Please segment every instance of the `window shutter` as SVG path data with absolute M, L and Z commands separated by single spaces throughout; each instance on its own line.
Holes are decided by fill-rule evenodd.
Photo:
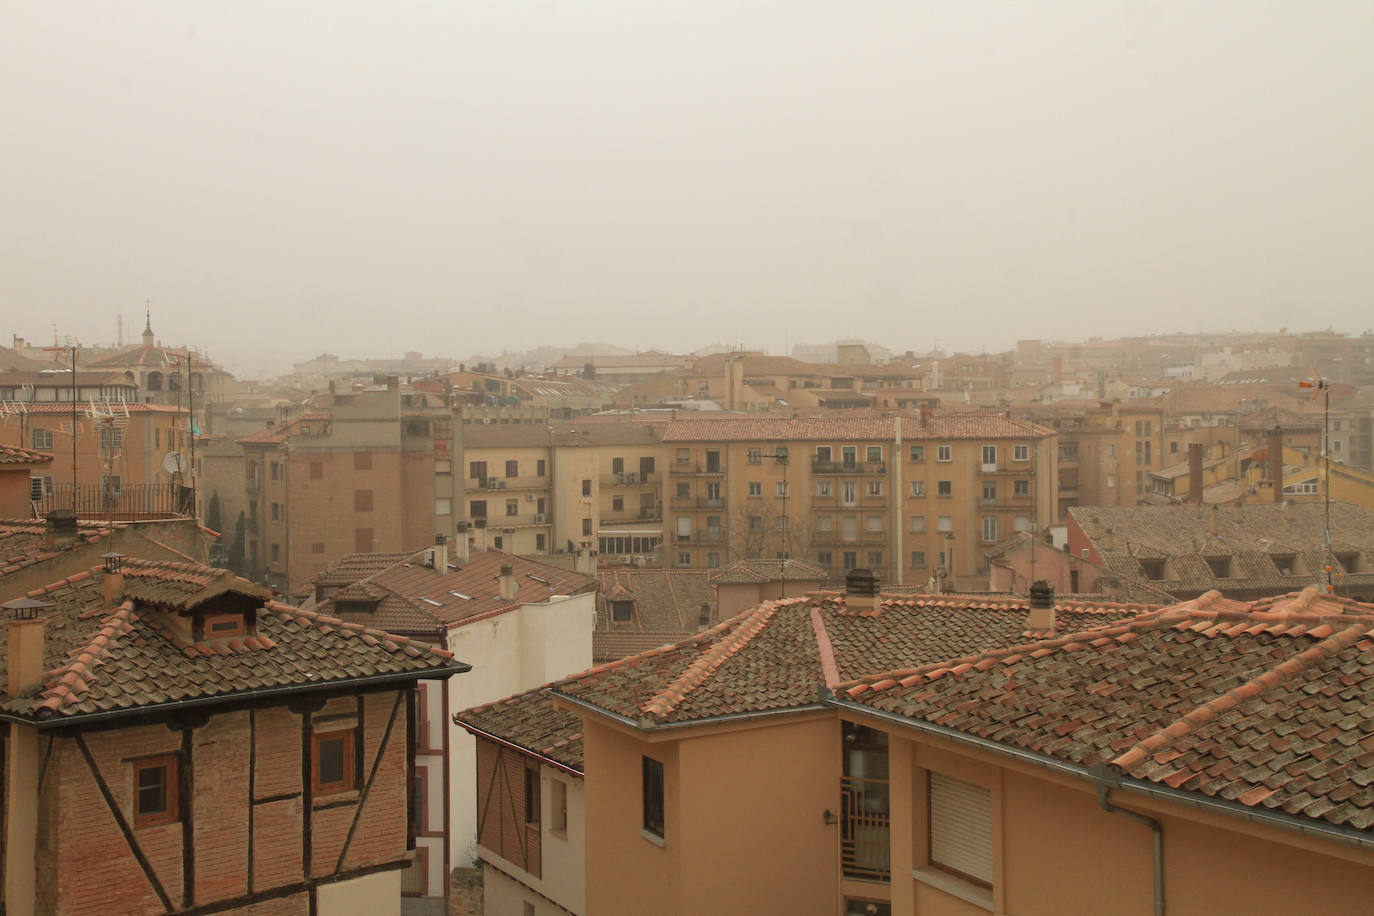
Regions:
M 993 874 L 991 792 L 987 789 L 932 771 L 929 782 L 930 834 L 930 859 L 932 863 L 991 887 Z

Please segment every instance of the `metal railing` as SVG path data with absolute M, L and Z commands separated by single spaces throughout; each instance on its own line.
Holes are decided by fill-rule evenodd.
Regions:
M 890 798 L 887 780 L 841 777 L 840 824 L 840 847 L 842 868 L 845 877 L 886 881 L 891 877 L 890 824 Z
M 118 489 L 88 484 L 54 484 L 35 505 L 38 515 L 42 516 L 56 509 L 73 509 L 78 518 L 129 521 L 162 518 L 186 518 L 195 516 L 194 491 L 189 487 L 167 484 L 145 484 L 125 485 Z

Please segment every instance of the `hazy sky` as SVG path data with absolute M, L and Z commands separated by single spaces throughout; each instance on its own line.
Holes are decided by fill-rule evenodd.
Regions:
M 683 350 L 720 340 L 759 347 L 867 336 L 894 348 L 1007 348 L 1015 338 L 1253 327 L 1367 329 L 1374 272 L 1374 3 L 1271 0 L 1173 3 L 759 0 L 354 2 L 9 3 L 0 39 L 0 334 L 112 342 L 119 312 L 132 339 L 148 298 L 162 339 L 198 344 L 235 370 L 272 371 L 325 350 L 353 357 L 419 351 L 454 356 L 591 340 Z

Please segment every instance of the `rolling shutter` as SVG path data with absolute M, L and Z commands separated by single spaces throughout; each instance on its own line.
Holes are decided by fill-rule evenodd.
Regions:
M 930 837 L 930 863 L 991 887 L 993 878 L 992 828 L 991 793 L 988 789 L 940 774 L 931 772 L 929 783 Z

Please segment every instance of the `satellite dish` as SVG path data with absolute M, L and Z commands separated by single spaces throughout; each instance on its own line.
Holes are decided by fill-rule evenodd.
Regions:
M 175 475 L 185 473 L 189 468 L 189 462 L 178 452 L 172 451 L 165 456 L 162 464 L 162 468 L 166 473 Z

